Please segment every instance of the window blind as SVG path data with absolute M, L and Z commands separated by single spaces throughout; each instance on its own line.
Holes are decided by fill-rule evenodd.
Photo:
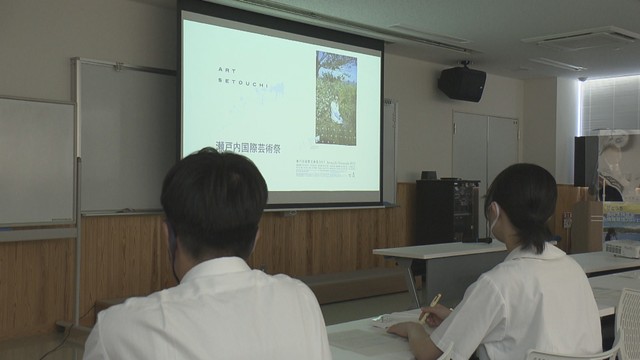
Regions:
M 640 75 L 633 76 L 588 80 L 582 84 L 581 136 L 593 135 L 596 130 L 640 130 Z

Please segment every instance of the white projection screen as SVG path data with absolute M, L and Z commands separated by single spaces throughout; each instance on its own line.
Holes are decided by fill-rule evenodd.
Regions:
M 180 1 L 179 112 L 179 156 L 183 157 L 205 147 L 234 152 L 248 157 L 258 166 L 269 187 L 269 208 L 276 209 L 376 206 L 382 205 L 382 72 L 384 43 L 380 41 L 244 11 L 206 2 L 186 0 Z

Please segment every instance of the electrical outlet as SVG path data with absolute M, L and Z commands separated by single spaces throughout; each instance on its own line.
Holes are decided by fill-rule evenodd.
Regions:
M 571 228 L 572 222 L 572 212 L 563 212 L 563 228 L 567 229 Z

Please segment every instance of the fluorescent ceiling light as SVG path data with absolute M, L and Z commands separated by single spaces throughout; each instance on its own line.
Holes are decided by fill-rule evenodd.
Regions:
M 575 65 L 573 65 L 554 60 L 549 59 L 545 58 L 532 58 L 534 59 L 529 59 L 530 61 L 550 66 L 567 70 L 578 71 L 583 71 L 587 69 L 587 68 Z
M 471 42 L 469 40 L 448 35 L 431 33 L 420 30 L 405 24 L 395 24 L 388 27 L 391 29 L 397 30 L 407 34 L 411 34 L 425 38 L 430 39 L 451 43 L 464 44 Z

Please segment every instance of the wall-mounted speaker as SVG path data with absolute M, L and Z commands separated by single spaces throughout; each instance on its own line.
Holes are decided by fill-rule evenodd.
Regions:
M 457 67 L 443 70 L 438 81 L 438 88 L 450 98 L 452 99 L 476 102 L 480 101 L 483 91 L 486 79 L 486 73 L 482 71 L 469 69 L 466 65 L 463 67 Z

